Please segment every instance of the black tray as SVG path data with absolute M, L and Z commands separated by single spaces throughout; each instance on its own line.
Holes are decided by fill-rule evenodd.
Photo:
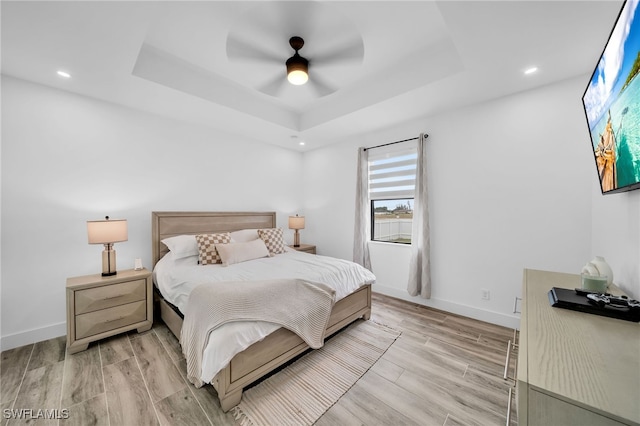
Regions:
M 589 302 L 586 296 L 578 295 L 575 290 L 571 289 L 559 288 L 554 287 L 548 292 L 548 296 L 551 306 L 603 316 L 630 321 L 635 322 L 640 322 L 640 309 L 633 309 L 626 307 L 611 305 L 607 305 L 600 307 Z

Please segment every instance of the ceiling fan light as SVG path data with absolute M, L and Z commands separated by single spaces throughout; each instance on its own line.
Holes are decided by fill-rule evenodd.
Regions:
M 305 84 L 308 80 L 308 60 L 302 57 L 297 53 L 293 57 L 289 58 L 286 63 L 287 69 L 287 78 L 291 84 L 298 85 Z
M 287 78 L 290 83 L 294 85 L 301 85 L 305 84 L 308 80 L 308 74 L 305 72 L 301 70 L 295 70 L 290 72 L 289 71 Z

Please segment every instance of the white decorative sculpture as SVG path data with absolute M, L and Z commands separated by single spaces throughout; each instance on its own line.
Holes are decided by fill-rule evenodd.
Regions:
M 612 284 L 613 280 L 613 271 L 604 258 L 600 256 L 596 256 L 596 257 L 585 265 L 582 270 L 582 274 L 587 274 L 592 276 L 607 277 L 607 285 Z

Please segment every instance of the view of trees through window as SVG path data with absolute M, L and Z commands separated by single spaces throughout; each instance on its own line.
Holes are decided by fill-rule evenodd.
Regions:
M 411 244 L 411 237 L 413 213 L 413 198 L 406 198 L 404 199 L 384 199 L 371 201 L 372 225 L 372 240 L 379 241 Z

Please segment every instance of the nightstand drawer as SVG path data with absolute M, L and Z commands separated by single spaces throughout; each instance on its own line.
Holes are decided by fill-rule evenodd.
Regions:
M 81 290 L 75 292 L 75 314 L 78 315 L 103 309 L 117 306 L 145 299 L 146 285 L 145 279 L 142 279 L 133 281 Z
M 147 311 L 146 300 L 136 302 L 75 316 L 75 338 L 76 340 L 119 328 L 147 320 Z

